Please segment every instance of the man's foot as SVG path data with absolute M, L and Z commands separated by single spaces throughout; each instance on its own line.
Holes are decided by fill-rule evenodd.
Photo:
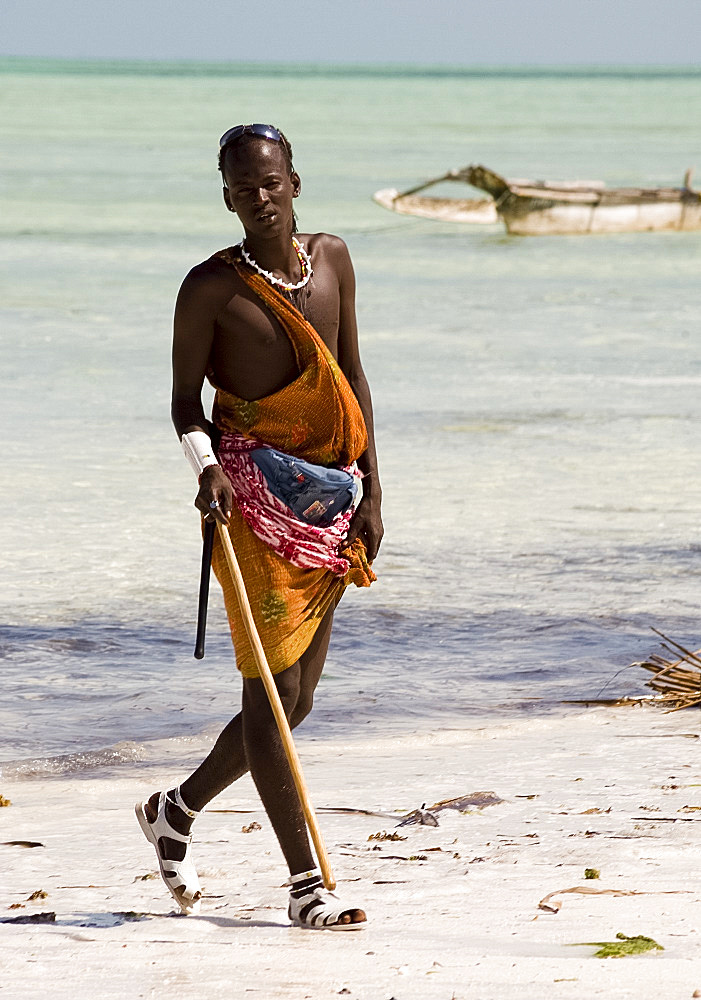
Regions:
M 191 915 L 199 912 L 201 895 L 199 880 L 191 856 L 191 837 L 189 829 L 198 812 L 188 809 L 177 788 L 169 792 L 154 793 L 147 801 L 136 805 L 135 810 L 137 819 L 145 836 L 156 850 L 161 875 L 168 889 L 184 914 Z
M 313 870 L 293 876 L 287 881 L 290 887 L 290 900 L 287 914 L 294 925 L 314 929 L 347 930 L 359 930 L 365 926 L 367 919 L 364 910 L 352 907 L 343 907 L 336 895 L 325 888 L 319 870 Z

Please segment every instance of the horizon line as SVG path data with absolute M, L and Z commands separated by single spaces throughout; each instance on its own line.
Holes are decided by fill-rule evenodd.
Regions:
M 609 73 L 617 75 L 640 73 L 647 75 L 661 74 L 701 76 L 701 66 L 692 64 L 591 62 L 549 63 L 543 62 L 515 63 L 474 62 L 467 64 L 432 63 L 409 63 L 402 61 L 365 62 L 286 59 L 274 60 L 241 60 L 199 59 L 187 57 L 93 56 L 20 55 L 0 53 L 0 66 L 11 64 L 17 69 L 23 64 L 51 64 L 56 67 L 70 66 L 71 68 L 96 69 L 107 67 L 156 70 L 160 68 L 205 72 L 228 68 L 245 69 L 251 71 L 284 71 L 302 68 L 309 72 L 326 73 L 378 73 L 385 72 L 413 74 L 458 75 L 537 73 L 549 74 L 596 73 L 603 75 Z

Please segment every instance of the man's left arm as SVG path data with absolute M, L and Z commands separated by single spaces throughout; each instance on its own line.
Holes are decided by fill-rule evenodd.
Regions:
M 363 475 L 363 496 L 351 523 L 348 536 L 348 544 L 358 536 L 364 541 L 370 563 L 376 557 L 384 532 L 381 516 L 381 506 L 382 492 L 378 473 L 371 394 L 360 359 L 355 306 L 355 277 L 348 249 L 342 240 L 334 240 L 333 252 L 337 265 L 340 293 L 338 352 L 338 362 L 357 399 L 366 424 L 368 439 L 367 449 L 358 460 L 358 466 Z

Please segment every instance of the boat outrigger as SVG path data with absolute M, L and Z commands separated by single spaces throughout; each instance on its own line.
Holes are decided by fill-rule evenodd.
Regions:
M 485 224 L 502 220 L 511 235 L 530 235 L 701 230 L 701 193 L 691 188 L 691 170 L 687 170 L 682 187 L 654 188 L 607 188 L 603 181 L 576 181 L 568 182 L 507 179 L 480 164 L 452 171 L 403 192 L 385 188 L 375 193 L 374 201 L 395 212 L 444 221 Z M 432 186 L 446 181 L 461 182 L 484 191 L 488 197 L 478 199 L 440 198 L 418 194 Z

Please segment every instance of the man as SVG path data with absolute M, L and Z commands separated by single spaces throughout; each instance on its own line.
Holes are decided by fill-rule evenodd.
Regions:
M 289 142 L 276 127 L 256 124 L 231 128 L 221 139 L 219 165 L 226 208 L 237 214 L 246 234 L 242 243 L 196 266 L 185 278 L 177 300 L 174 328 L 172 418 L 186 453 L 199 477 L 198 510 L 228 526 L 242 570 L 257 626 L 291 727 L 296 727 L 309 713 L 327 652 L 334 609 L 349 582 L 368 587 L 374 578 L 370 566 L 381 544 L 382 529 L 370 393 L 359 359 L 352 264 L 344 241 L 327 234 L 297 234 L 293 203 L 302 189 Z M 213 566 L 223 588 L 239 668 L 243 676 L 242 710 L 224 729 L 206 760 L 178 788 L 154 794 L 136 807 L 139 824 L 157 853 L 163 880 L 184 913 L 198 912 L 201 893 L 190 849 L 192 820 L 213 797 L 250 769 L 290 871 L 289 919 L 300 926 L 357 929 L 367 920 L 362 910 L 346 907 L 324 888 L 312 856 L 302 811 L 270 706 L 248 642 L 219 539 L 215 538 Z M 282 502 L 255 462 L 270 447 L 318 465 L 341 467 L 362 478 L 362 498 L 357 507 L 320 521 L 317 501 L 298 517 Z M 216 389 L 212 418 L 220 439 L 214 449 L 200 394 L 206 376 Z

